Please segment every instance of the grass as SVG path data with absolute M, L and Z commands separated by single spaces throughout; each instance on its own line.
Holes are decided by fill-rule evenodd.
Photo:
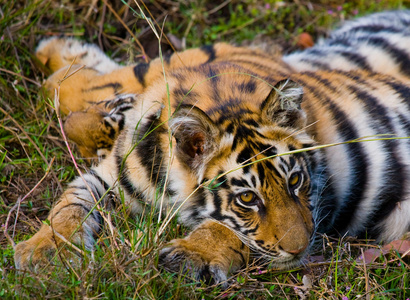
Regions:
M 323 255 L 318 263 L 311 262 L 307 267 L 286 271 L 251 266 L 230 280 L 231 286 L 227 291 L 219 287 L 197 284 L 185 279 L 183 274 L 171 274 L 157 269 L 158 248 L 171 239 L 184 236 L 188 231 L 173 220 L 158 239 L 154 239 L 160 226 L 156 211 L 136 218 L 128 218 L 122 206 L 116 211 L 107 211 L 107 228 L 97 244 L 93 259 L 87 255 L 73 267 L 69 261 L 63 259 L 63 263 L 38 274 L 28 272 L 19 274 L 15 272 L 12 247 L 4 235 L 0 235 L 0 298 L 59 298 L 63 299 L 94 298 L 122 299 L 127 298 L 158 299 L 266 299 L 319 299 L 410 299 L 409 264 L 394 253 L 387 257 L 381 257 L 371 266 L 356 261 L 363 251 L 374 246 L 358 240 L 332 240 L 325 237 L 314 255 Z M 76 171 L 62 139 L 55 112 L 49 100 L 40 88 L 46 70 L 31 56 L 37 44 L 42 38 L 61 34 L 79 37 L 97 44 L 116 59 L 123 62 L 134 62 L 158 55 L 158 41 L 146 21 L 138 18 L 129 7 L 137 10 L 133 1 L 128 1 L 129 6 L 121 2 L 95 1 L 51 1 L 17 0 L 0 6 L 0 213 L 2 229 L 10 210 L 20 197 L 26 197 L 19 208 L 10 215 L 8 234 L 17 242 L 26 239 L 37 231 L 66 184 L 76 176 Z M 177 49 L 221 41 L 244 43 L 253 39 L 268 36 L 284 52 L 296 50 L 299 33 L 306 32 L 315 38 L 326 35 L 329 29 L 342 20 L 377 11 L 409 6 L 410 1 L 345 1 L 341 0 L 323 1 L 222 1 L 216 7 L 213 1 L 179 1 L 161 0 L 146 4 L 153 17 L 168 35 Z M 125 26 L 135 35 L 145 50 L 145 56 Z M 165 53 L 171 51 L 170 45 L 164 42 L 161 47 Z M 75 158 L 81 167 L 87 164 L 80 158 Z

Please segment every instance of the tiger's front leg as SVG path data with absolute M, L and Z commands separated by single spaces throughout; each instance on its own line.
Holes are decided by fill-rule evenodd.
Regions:
M 27 270 L 29 269 L 36 270 L 40 267 L 48 264 L 55 255 L 57 250 L 69 242 L 88 250 L 92 249 L 96 238 L 102 227 L 102 218 L 99 211 L 95 209 L 96 205 L 94 198 L 98 201 L 103 196 L 105 191 L 104 184 L 93 174 L 84 174 L 85 183 L 80 177 L 73 181 L 52 210 L 49 215 L 47 224 L 43 224 L 39 231 L 32 237 L 28 240 L 20 243 L 15 247 L 15 264 L 17 269 Z M 91 188 L 93 195 L 88 191 L 87 185 Z
M 171 272 L 182 272 L 191 276 L 196 280 L 204 280 L 208 282 L 223 283 L 227 280 L 227 275 L 238 270 L 248 262 L 250 250 L 231 230 L 224 226 L 213 221 L 206 221 L 198 227 L 184 239 L 175 239 L 160 252 L 159 263 L 167 270 Z

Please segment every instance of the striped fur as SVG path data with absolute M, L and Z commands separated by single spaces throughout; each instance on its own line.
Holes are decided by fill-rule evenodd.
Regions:
M 298 72 L 304 71 L 331 70 L 337 69 L 345 71 L 354 70 L 366 70 L 394 76 L 407 81 L 410 77 L 410 10 L 378 13 L 352 21 L 347 22 L 340 28 L 332 32 L 329 38 L 324 40 L 313 47 L 301 52 L 293 53 L 284 57 L 284 61 L 294 68 Z
M 104 159 L 86 175 L 85 182 L 78 178 L 70 185 L 49 216 L 54 231 L 90 249 L 101 228 L 100 208 L 109 200 L 105 193 L 111 186 L 114 193 L 123 193 L 132 214 L 141 213 L 147 205 L 172 210 L 179 206 L 179 221 L 194 228 L 188 237 L 172 241 L 160 251 L 160 263 L 167 269 L 178 271 L 181 267 L 197 279 L 211 276 L 217 282 L 224 281 L 228 273 L 236 270 L 246 263 L 251 253 L 257 254 L 277 266 L 283 268 L 299 264 L 308 252 L 317 231 L 332 234 L 347 234 L 387 241 L 399 238 L 410 229 L 410 142 L 406 139 L 381 140 L 319 148 L 314 146 L 353 141 L 365 137 L 380 135 L 410 137 L 410 86 L 398 76 L 394 77 L 363 70 L 321 70 L 296 73 L 278 58 L 269 56 L 259 51 L 217 44 L 176 54 L 164 60 L 165 77 L 159 59 L 147 65 L 124 67 L 106 74 L 100 74 L 93 69 L 85 70 L 86 75 L 73 76 L 61 101 L 69 104 L 69 94 L 77 95 L 91 103 L 112 97 L 116 87 L 121 86 L 124 92 L 134 94 L 122 113 L 125 124 L 112 149 Z M 45 253 L 64 243 L 59 238 L 53 239 L 51 227 L 45 225 L 30 239 L 17 245 L 15 259 L 17 268 L 35 267 L 45 260 Z M 75 235 L 71 234 L 86 215 L 90 215 Z M 158 190 L 164 197 L 164 203 L 157 198 Z

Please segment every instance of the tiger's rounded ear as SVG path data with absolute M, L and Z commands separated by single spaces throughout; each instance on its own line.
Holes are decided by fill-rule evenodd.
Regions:
M 289 79 L 285 79 L 277 83 L 266 98 L 261 105 L 262 116 L 272 121 L 280 126 L 300 129 L 304 127 L 306 123 L 306 116 L 301 107 L 301 105 L 303 98 L 303 88 L 297 83 Z
M 217 148 L 217 142 L 220 132 L 218 128 L 210 118 L 200 109 L 194 106 L 188 105 L 181 105 L 173 115 L 169 122 L 170 127 L 177 144 L 176 145 L 176 154 L 180 161 L 186 164 L 191 168 L 198 172 L 204 166 L 208 163 Z

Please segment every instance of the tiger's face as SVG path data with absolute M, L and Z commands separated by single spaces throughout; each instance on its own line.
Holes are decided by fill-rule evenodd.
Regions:
M 236 151 L 227 157 L 222 155 L 211 162 L 211 166 L 206 173 L 206 178 L 218 178 L 214 183 L 209 185 L 206 189 L 207 206 L 209 210 L 209 217 L 228 226 L 255 252 L 271 260 L 277 265 L 297 263 L 303 256 L 309 245 L 314 231 L 314 224 L 310 207 L 310 201 L 311 190 L 310 175 L 311 171 L 305 160 L 305 154 L 298 154 L 279 156 L 275 155 L 302 148 L 295 138 L 290 142 L 285 138 L 292 139 L 282 131 L 283 136 L 271 130 L 279 139 L 273 140 L 259 136 L 257 140 L 251 139 L 242 142 Z M 254 128 L 255 133 L 260 131 Z
M 217 125 L 203 112 L 198 109 L 190 107 L 182 108 L 181 119 L 175 118 L 178 129 L 175 133 L 181 159 L 188 162 L 197 172 L 199 183 L 203 185 L 201 196 L 196 200 L 202 202 L 193 204 L 184 218 L 208 218 L 225 225 L 234 231 L 238 237 L 256 253 L 267 259 L 277 266 L 288 267 L 298 264 L 309 248 L 315 228 L 311 210 L 311 204 L 314 185 L 310 181 L 315 165 L 312 160 L 316 154 L 312 151 L 296 153 L 301 149 L 314 145 L 304 130 L 305 122 L 303 111 L 293 105 L 301 100 L 290 83 L 281 84 L 268 97 L 262 104 L 259 112 L 247 112 L 232 118 L 226 118 L 223 123 Z M 292 105 L 284 102 L 292 100 Z

